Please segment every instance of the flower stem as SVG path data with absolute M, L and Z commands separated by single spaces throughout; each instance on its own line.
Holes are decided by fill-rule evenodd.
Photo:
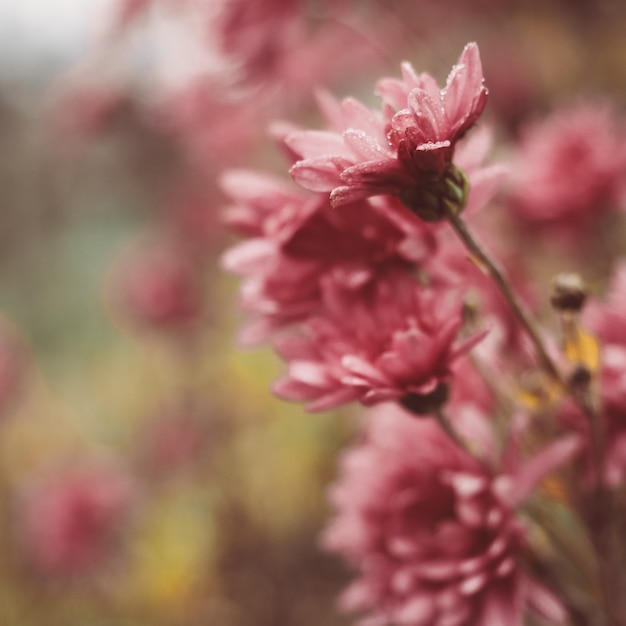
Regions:
M 481 264 L 494 281 L 500 291 L 509 304 L 515 315 L 526 331 L 534 346 L 542 366 L 552 379 L 563 385 L 563 378 L 557 366 L 548 353 L 536 324 L 529 312 L 517 296 L 499 264 L 490 255 L 470 231 L 461 216 L 453 210 L 447 207 L 446 216 L 448 221 L 468 250 Z
M 472 454 L 463 440 L 459 435 L 453 426 L 448 417 L 443 410 L 442 407 L 438 407 L 434 412 L 434 416 L 436 420 L 452 441 L 465 450 Z

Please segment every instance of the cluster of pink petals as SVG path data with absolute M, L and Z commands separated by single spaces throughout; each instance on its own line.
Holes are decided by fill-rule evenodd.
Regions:
M 516 516 L 515 509 L 545 475 L 567 460 L 576 451 L 577 443 L 574 439 L 557 442 L 522 464 L 510 450 L 508 465 L 502 473 L 495 475 L 479 461 L 454 444 L 433 420 L 414 418 L 394 406 L 386 405 L 373 414 L 367 425 L 364 441 L 346 452 L 342 457 L 340 478 L 330 493 L 337 514 L 323 536 L 325 548 L 343 555 L 358 571 L 360 575 L 342 596 L 344 610 L 366 612 L 367 616 L 359 624 L 370 626 L 402 625 L 407 626 L 521 626 L 525 609 L 533 609 L 553 623 L 562 623 L 566 617 L 561 604 L 549 591 L 525 572 L 520 560 L 526 541 L 524 528 Z
M 259 138 L 262 126 L 262 107 L 251 106 L 245 98 L 230 95 L 222 80 L 217 77 L 209 75 L 195 78 L 176 89 L 170 89 L 154 104 L 147 117 L 156 127 L 157 132 L 163 133 L 182 147 L 191 165 L 205 176 L 207 169 L 222 169 L 227 165 L 239 162 L 247 155 Z
M 222 3 L 217 18 L 217 34 L 221 49 L 229 56 L 239 61 L 248 79 L 264 78 L 271 75 L 276 65 L 285 53 L 285 48 L 293 43 L 293 37 L 299 30 L 299 13 L 298 0 L 260 0 L 256 2 L 249 2 L 245 0 L 229 0 Z
M 232 228 L 247 236 L 247 240 L 228 250 L 222 259 L 226 268 L 245 277 L 241 298 L 243 308 L 254 316 L 253 322 L 245 330 L 241 338 L 248 342 L 260 341 L 281 328 L 321 312 L 321 284 L 327 275 L 356 291 L 374 280 L 390 266 L 406 267 L 424 262 L 436 250 L 436 241 L 432 231 L 420 222 L 405 220 L 391 202 L 369 202 L 364 200 L 347 206 L 340 213 L 331 207 L 326 197 L 305 195 L 278 178 L 246 171 L 230 171 L 223 177 L 223 187 L 235 202 L 226 212 L 226 220 Z
M 329 131 L 304 131 L 294 133 L 286 138 L 289 147 L 301 157 L 291 169 L 292 176 L 304 187 L 317 191 L 330 191 L 333 205 L 342 205 L 361 198 L 384 194 L 412 199 L 424 181 L 442 175 L 451 164 L 456 143 L 477 120 L 485 105 L 487 92 L 484 86 L 478 47 L 474 44 L 468 44 L 449 76 L 445 87 L 440 90 L 434 78 L 427 74 L 417 75 L 408 63 L 403 64 L 403 80 L 385 79 L 379 83 L 378 90 L 384 100 L 383 113 L 375 113 L 354 99 L 346 99 L 331 121 L 334 128 Z
M 116 537 L 129 512 L 134 490 L 132 479 L 118 466 L 109 462 L 89 461 L 88 463 L 53 471 L 30 484 L 23 496 L 19 512 L 20 539 L 33 565 L 44 574 L 73 575 L 87 573 L 104 564 L 114 544 Z
M 512 193 L 514 209 L 519 218 L 535 226 L 551 227 L 567 236 L 585 235 L 590 225 L 597 224 L 602 216 L 624 207 L 626 167 L 625 129 L 609 106 L 601 103 L 582 103 L 554 114 L 550 117 L 527 127 L 522 134 L 521 152 L 515 170 L 516 174 Z
M 303 326 L 303 334 L 281 337 L 277 342 L 277 350 L 288 363 L 287 375 L 275 383 L 274 392 L 287 400 L 306 401 L 308 411 L 321 411 L 356 400 L 367 405 L 389 400 L 399 400 L 415 395 L 421 396 L 433 392 L 439 384 L 447 382 L 452 376 L 451 366 L 458 357 L 465 353 L 483 337 L 484 333 L 479 333 L 461 341 L 457 336 L 463 323 L 460 302 L 450 294 L 427 289 L 406 272 L 392 271 L 356 293 L 329 277 L 322 285 L 324 315 L 309 318 Z

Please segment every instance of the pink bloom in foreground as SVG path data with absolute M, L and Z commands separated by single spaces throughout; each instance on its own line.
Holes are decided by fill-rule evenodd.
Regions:
M 43 573 L 69 575 L 90 572 L 104 563 L 110 555 L 118 533 L 128 514 L 133 491 L 132 480 L 118 467 L 108 463 L 90 461 L 80 466 L 70 467 L 49 473 L 33 482 L 25 493 L 20 510 L 20 534 L 25 550 L 35 567 Z
M 243 339 L 249 342 L 261 340 L 280 328 L 319 313 L 322 308 L 321 283 L 329 275 L 349 288 L 357 290 L 374 280 L 391 266 L 409 267 L 413 263 L 419 264 L 435 251 L 435 237 L 425 224 L 403 219 L 389 202 L 372 203 L 365 200 L 346 206 L 342 211 L 333 210 L 327 199 L 304 194 L 298 189 L 292 189 L 281 180 L 253 172 L 233 171 L 224 176 L 224 187 L 236 203 L 227 210 L 226 221 L 234 228 L 250 238 L 227 251 L 223 258 L 226 268 L 245 277 L 241 293 L 241 302 L 245 311 L 253 314 L 253 321 L 244 332 Z
M 460 303 L 449 294 L 428 290 L 409 273 L 395 271 L 357 292 L 347 289 L 331 277 L 323 283 L 324 314 L 310 319 L 304 326 L 302 335 L 281 338 L 277 343 L 278 352 L 288 361 L 288 374 L 275 384 L 274 390 L 281 398 L 308 402 L 307 409 L 311 411 L 324 410 L 356 400 L 369 404 L 390 400 L 410 400 L 411 396 L 430 394 L 442 383 L 448 382 L 452 374 L 451 366 L 458 357 L 465 353 L 483 337 L 482 333 L 459 342 L 457 335 L 463 323 Z
M 590 228 L 599 223 L 601 217 L 624 207 L 626 164 L 625 134 L 623 126 L 608 105 L 585 103 L 556 113 L 543 121 L 528 126 L 523 133 L 513 192 L 513 207 L 518 217 L 534 228 L 550 228 L 550 232 L 578 239 L 588 234 Z
M 299 132 L 287 137 L 287 142 L 293 151 L 303 157 L 292 167 L 291 174 L 302 186 L 319 191 L 330 191 L 333 205 L 342 205 L 360 198 L 384 194 L 397 196 L 412 210 L 429 222 L 441 219 L 441 201 L 448 200 L 459 203 L 466 192 L 466 180 L 452 165 L 456 143 L 476 121 L 484 109 L 487 92 L 484 86 L 478 47 L 474 44 L 468 44 L 449 76 L 445 87 L 440 91 L 434 78 L 427 74 L 417 75 L 408 63 L 403 64 L 403 80 L 387 79 L 380 82 L 378 89 L 384 100 L 384 109 L 381 115 L 371 111 L 355 100 L 349 99 L 342 104 L 342 118 L 335 116 L 339 127 L 333 132 Z
M 345 557 L 358 571 L 358 578 L 344 593 L 341 603 L 345 610 L 365 612 L 369 615 L 359 623 L 365 626 L 521 626 L 525 609 L 533 609 L 553 622 L 563 623 L 565 616 L 561 604 L 552 594 L 523 570 L 521 557 L 526 543 L 525 531 L 515 512 L 516 505 L 528 495 L 544 475 L 568 459 L 575 450 L 574 440 L 562 440 L 506 474 L 494 475 L 478 461 L 454 444 L 432 419 L 416 419 L 394 406 L 385 406 L 372 415 L 367 427 L 364 441 L 346 452 L 342 457 L 340 478 L 330 493 L 337 514 L 323 535 L 324 547 Z

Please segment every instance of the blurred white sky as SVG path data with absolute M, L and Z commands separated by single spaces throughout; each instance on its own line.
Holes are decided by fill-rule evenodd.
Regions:
M 112 0 L 0 0 L 0 63 L 3 67 L 3 72 L 17 73 L 32 70 L 57 69 L 86 50 L 97 34 L 102 32 L 105 17 L 113 4 Z

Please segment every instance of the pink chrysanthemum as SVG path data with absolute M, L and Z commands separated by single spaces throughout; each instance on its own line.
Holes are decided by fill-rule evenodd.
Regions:
M 128 513 L 134 489 L 131 479 L 120 467 L 107 462 L 90 461 L 80 466 L 57 470 L 34 481 L 25 492 L 20 510 L 20 538 L 31 561 L 37 569 L 46 574 L 76 575 L 92 571 L 102 565 L 110 557 L 115 538 Z
M 526 542 L 524 529 L 515 513 L 515 506 L 527 496 L 545 474 L 567 460 L 576 451 L 577 443 L 574 439 L 557 442 L 524 464 L 513 464 L 505 474 L 495 475 L 451 441 L 433 420 L 412 418 L 396 407 L 385 406 L 370 418 L 364 441 L 346 452 L 341 460 L 341 476 L 330 494 L 337 513 L 323 536 L 324 547 L 343 556 L 359 571 L 359 577 L 344 593 L 341 603 L 346 610 L 367 612 L 368 616 L 359 623 L 365 626 L 385 626 L 389 624 L 408 626 L 520 626 L 525 608 L 535 609 L 553 622 L 562 622 L 565 616 L 560 601 L 524 571 L 520 558 Z
M 390 400 L 411 401 L 412 397 L 430 394 L 452 377 L 451 364 L 481 339 L 484 332 L 459 342 L 457 336 L 463 322 L 460 303 L 448 293 L 435 292 L 419 284 L 414 277 L 405 272 L 393 271 L 358 292 L 350 291 L 331 277 L 323 283 L 324 315 L 309 319 L 304 326 L 304 335 L 281 338 L 277 345 L 279 353 L 289 362 L 288 374 L 276 383 L 274 390 L 279 396 L 289 400 L 308 401 L 307 410 L 319 411 L 356 400 L 369 404 Z
M 520 219 L 536 228 L 550 228 L 550 232 L 578 240 L 603 216 L 624 206 L 626 164 L 625 135 L 623 127 L 609 106 L 595 103 L 584 103 L 556 113 L 543 121 L 528 126 L 523 133 L 512 194 L 514 210 Z
M 318 313 L 322 307 L 320 285 L 325 277 L 331 275 L 351 289 L 362 288 L 391 266 L 409 267 L 411 263 L 421 263 L 436 251 L 435 237 L 427 226 L 417 221 L 403 219 L 402 214 L 384 200 L 376 203 L 364 200 L 350 205 L 338 212 L 331 207 L 327 198 L 311 197 L 291 188 L 282 181 L 271 177 L 244 171 L 232 171 L 224 179 L 224 187 L 237 202 L 226 213 L 227 223 L 250 238 L 225 252 L 223 262 L 228 269 L 245 277 L 242 293 L 242 306 L 256 318 L 245 330 L 242 338 L 248 342 L 260 341 L 279 329 Z
M 331 202 L 336 206 L 374 195 L 395 195 L 423 219 L 435 222 L 443 217 L 441 202 L 447 201 L 459 206 L 464 202 L 467 191 L 467 179 L 452 163 L 455 147 L 458 141 L 476 121 L 484 109 L 487 91 L 484 85 L 478 49 L 475 44 L 468 44 L 449 76 L 445 87 L 440 91 L 434 78 L 427 74 L 417 75 L 408 63 L 403 64 L 403 80 L 387 79 L 380 82 L 378 89 L 384 100 L 383 114 L 377 114 L 353 99 L 345 100 L 335 118 L 335 130 L 327 132 L 298 132 L 286 138 L 288 146 L 302 158 L 291 169 L 292 176 L 305 187 L 318 191 L 331 191 Z
M 164 240 L 141 246 L 131 252 L 115 269 L 111 286 L 114 305 L 130 320 L 136 324 L 157 330 L 177 332 L 186 332 L 198 322 L 203 312 L 204 297 L 198 265 L 182 249 L 178 243 Z

